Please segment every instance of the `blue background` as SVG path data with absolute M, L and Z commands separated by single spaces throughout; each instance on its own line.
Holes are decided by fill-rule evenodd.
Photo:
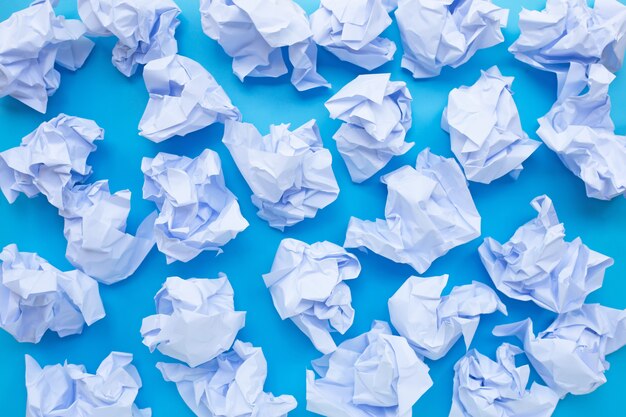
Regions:
M 333 167 L 341 188 L 338 200 L 312 218 L 280 233 L 258 218 L 250 199 L 250 191 L 221 141 L 223 126 L 217 125 L 157 145 L 137 135 L 137 126 L 148 98 L 140 72 L 128 79 L 110 64 L 114 38 L 95 39 L 97 44 L 85 67 L 74 73 L 62 70 L 62 86 L 49 102 L 48 112 L 43 116 L 11 98 L 0 99 L 0 151 L 18 145 L 22 137 L 61 112 L 94 120 L 107 131 L 91 159 L 96 179 L 109 179 L 113 191 L 129 188 L 133 194 L 129 230 L 133 232 L 141 220 L 155 207 L 141 198 L 141 158 L 162 151 L 194 157 L 207 147 L 220 153 L 228 187 L 238 196 L 243 214 L 251 226 L 225 247 L 222 256 L 204 253 L 190 262 L 166 265 L 164 256 L 154 248 L 136 274 L 121 283 L 100 288 L 108 316 L 78 335 L 62 339 L 49 332 L 38 345 L 20 344 L 0 330 L 0 417 L 24 416 L 26 396 L 24 385 L 24 354 L 32 355 L 43 365 L 66 361 L 85 364 L 91 373 L 111 350 L 131 352 L 144 382 L 136 403 L 141 407 L 152 407 L 154 417 L 192 416 L 172 384 L 164 382 L 154 364 L 166 358 L 143 347 L 139 331 L 142 318 L 154 313 L 153 297 L 167 276 L 215 278 L 220 271 L 227 273 L 235 290 L 236 308 L 248 311 L 247 324 L 238 337 L 263 348 L 270 368 L 265 389 L 276 394 L 293 394 L 300 404 L 291 416 L 305 416 L 305 370 L 311 360 L 320 356 L 303 334 L 289 321 L 281 321 L 260 276 L 268 271 L 281 238 L 292 237 L 311 243 L 322 239 L 342 244 L 349 216 L 370 219 L 383 217 L 386 191 L 377 176 L 360 185 L 353 184 L 331 138 L 340 123 L 329 119 L 323 102 L 364 70 L 342 62 L 320 48 L 319 71 L 334 87 L 298 94 L 286 76 L 276 79 L 249 79 L 243 84 L 231 73 L 231 60 L 216 43 L 202 33 L 197 0 L 177 0 L 183 12 L 177 35 L 181 54 L 200 62 L 213 74 L 248 121 L 267 134 L 269 124 L 292 123 L 294 128 L 314 117 L 320 125 L 324 142 L 333 154 Z M 471 192 L 483 219 L 482 234 L 503 241 L 535 214 L 529 204 L 532 198 L 545 192 L 554 200 L 559 217 L 566 227 L 568 241 L 580 236 L 593 249 L 615 258 L 615 265 L 607 271 L 604 286 L 587 299 L 617 308 L 626 308 L 626 200 L 618 198 L 610 202 L 587 199 L 582 182 L 563 167 L 556 155 L 542 145 L 528 160 L 518 181 L 505 178 L 488 185 L 470 184 Z M 457 69 L 445 68 L 440 77 L 416 81 L 400 67 L 401 43 L 395 22 L 384 34 L 398 43 L 396 59 L 375 72 L 391 72 L 393 80 L 405 80 L 413 96 L 413 126 L 406 139 L 417 144 L 410 152 L 393 160 L 381 173 L 389 172 L 405 164 L 414 164 L 417 153 L 428 146 L 437 154 L 452 156 L 447 134 L 440 129 L 440 117 L 451 88 L 475 83 L 480 70 L 498 64 L 503 74 L 516 76 L 513 88 L 524 128 L 534 138 L 538 118 L 547 112 L 555 99 L 556 77 L 517 62 L 506 50 L 518 35 L 517 21 L 522 2 L 526 8 L 543 9 L 544 0 L 495 0 L 499 5 L 512 7 L 504 44 L 478 52 L 468 63 Z M 36 252 L 62 270 L 73 269 L 64 257 L 65 245 L 61 218 L 42 196 L 30 200 L 22 196 L 12 206 L 0 197 L 0 246 L 16 242 L 22 251 Z M 342 340 L 367 331 L 373 319 L 388 320 L 387 300 L 414 271 L 378 256 L 357 253 L 364 269 L 359 279 L 350 282 L 357 319 Z M 588 396 L 569 396 L 557 406 L 555 417 L 596 415 L 624 417 L 623 399 L 626 382 L 626 349 L 609 356 L 611 368 L 606 374 L 609 382 Z M 460 342 L 439 362 L 428 361 L 435 384 L 414 406 L 415 416 L 447 417 L 452 393 L 453 364 L 465 353 Z M 453 250 L 435 262 L 425 275 L 451 274 L 448 288 L 475 280 L 490 282 L 476 252 L 482 237 Z M 508 319 L 498 313 L 484 317 L 472 345 L 492 358 L 500 340 L 489 334 L 494 325 L 532 317 L 538 330 L 545 328 L 554 316 L 532 304 L 515 301 L 502 296 L 510 311 Z M 618 76 L 611 88 L 614 120 L 619 134 L 626 130 L 626 74 Z M 29 0 L 7 0 L 0 2 L 0 21 L 29 4 Z M 56 12 L 77 18 L 75 1 L 63 0 Z M 298 1 L 310 13 L 318 6 L 317 0 Z

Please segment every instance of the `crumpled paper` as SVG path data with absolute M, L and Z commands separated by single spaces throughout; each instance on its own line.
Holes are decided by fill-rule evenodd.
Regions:
M 329 83 L 317 72 L 317 50 L 305 11 L 292 0 L 201 0 L 200 9 L 203 30 L 205 34 L 219 43 L 227 55 L 233 58 L 233 72 L 242 82 L 247 77 L 278 77 L 288 72 L 282 53 L 282 47 L 288 47 L 289 60 L 293 67 L 291 82 L 300 91 L 321 87 L 330 87 Z
M 307 410 L 328 417 L 341 417 L 345 416 L 358 417 L 384 416 L 389 417 L 410 417 L 412 405 L 433 385 L 428 366 L 421 361 L 403 337 L 392 335 L 391 330 L 386 322 L 374 321 L 371 330 L 355 338 L 347 340 L 340 344 L 337 350 L 312 362 L 313 368 L 320 378 L 316 379 L 314 371 L 306 370 L 307 386 L 306 390 Z
M 282 395 L 277 397 L 263 391 L 267 373 L 267 364 L 261 348 L 254 347 L 249 343 L 245 343 L 238 340 L 234 344 L 233 349 L 220 355 L 211 361 L 194 368 L 190 368 L 182 364 L 158 363 L 157 367 L 161 372 L 165 380 L 176 383 L 179 393 L 189 408 L 199 417 L 284 417 L 297 406 L 295 398 L 290 395 Z
M 3 304 L 0 310 L 0 327 L 12 335 L 19 342 L 38 343 L 48 329 L 62 337 L 81 333 L 85 324 L 90 325 L 103 318 L 105 314 L 97 283 L 92 278 L 77 270 L 62 272 L 34 253 L 20 252 L 14 243 L 5 247 L 0 254 L 0 298 Z
M 615 77 L 603 65 L 595 64 L 587 67 L 573 63 L 565 77 L 558 100 L 544 117 L 540 118 L 537 133 L 550 149 L 554 151 L 569 170 L 584 181 L 587 195 L 593 198 L 608 200 L 621 195 L 626 196 L 626 136 L 615 135 L 615 127 L 610 115 L 611 103 L 608 93 L 609 86 Z
M 566 242 L 564 225 L 559 221 L 551 199 L 545 195 L 533 199 L 531 205 L 538 213 L 537 217 L 519 228 L 507 243 L 503 245 L 488 237 L 478 249 L 482 261 L 497 289 L 509 297 L 523 301 L 531 301 L 543 308 L 559 313 L 567 312 L 581 307 L 587 295 L 601 287 L 606 269 L 613 264 L 613 259 L 590 249 L 578 238 L 571 242 Z
M 225 274 L 221 274 L 215 279 L 182 279 L 178 277 L 169 277 L 155 297 L 157 314 L 143 318 L 141 330 L 144 345 L 148 346 L 151 352 L 157 349 L 164 354 L 187 363 L 191 367 L 195 367 L 211 360 L 231 348 L 240 329 L 244 327 L 246 312 L 234 311 L 234 291 Z
M 525 352 L 530 362 L 544 381 L 562 398 L 568 394 L 581 395 L 590 393 L 606 382 L 605 372 L 610 367 L 605 357 L 626 345 L 626 310 L 619 310 L 596 304 L 585 304 L 579 309 L 561 315 L 544 331 L 534 337 L 531 319 L 507 325 L 497 326 L 492 333 L 497 336 L 517 336 L 523 343 Z
M 344 247 L 351 248 L 366 248 L 395 262 L 409 264 L 419 273 L 425 272 L 434 260 L 447 253 L 450 249 L 473 240 L 480 235 L 481 218 L 475 206 L 468 188 L 466 180 L 458 164 L 451 158 L 447 159 L 431 153 L 428 148 L 418 155 L 415 169 L 405 166 L 382 177 L 381 181 L 388 186 L 388 194 L 385 209 L 385 219 L 379 219 L 374 222 L 351 218 L 348 226 Z
M 405 337 L 417 354 L 432 360 L 437 360 L 445 356 L 462 335 L 467 349 L 470 345 L 480 321 L 480 315 L 493 313 L 497 310 L 507 315 L 506 307 L 491 288 L 484 284 L 474 281 L 470 285 L 454 286 L 449 295 L 440 296 L 447 283 L 448 275 L 426 278 L 410 277 L 388 301 L 389 313 L 392 324 L 401 336 Z
M 440 74 L 442 67 L 449 66 L 455 68 L 467 62 L 478 50 L 491 47 L 505 41 L 501 29 L 507 25 L 508 11 L 494 4 L 489 0 L 400 0 L 395 14 L 400 31 L 404 51 L 401 66 L 411 72 L 415 78 L 430 78 Z
M 313 218 L 319 210 L 335 201 L 339 193 L 339 188 L 332 169 L 332 155 L 324 146 L 315 120 L 311 120 L 293 131 L 289 131 L 290 124 L 271 125 L 269 135 L 262 136 L 254 125 L 227 120 L 223 140 L 242 175 L 253 192 L 252 202 L 259 209 L 258 216 L 267 221 L 269 225 L 282 231 L 285 227 L 294 225 L 307 218 Z
M 241 113 L 231 102 L 224 90 L 204 67 L 192 59 L 179 55 L 173 55 L 151 61 L 145 66 L 143 73 L 144 81 L 150 96 L 147 106 L 139 123 L 139 134 L 154 142 L 161 142 L 174 136 L 182 136 L 201 129 L 217 122 L 222 123 L 227 119 L 241 120 Z
M 516 179 L 523 168 L 522 163 L 539 147 L 540 142 L 531 140 L 522 128 L 519 113 L 512 96 L 511 85 L 515 78 L 503 76 L 495 65 L 494 66 L 485 71 L 481 71 L 481 76 L 475 84 L 454 89 L 449 93 L 448 105 L 444 110 L 441 124 L 443 129 L 450 134 L 452 150 L 462 167 L 468 180 L 487 184 L 507 174 Z
M 146 217 L 139 226 L 134 236 L 126 232 L 126 224 L 130 211 L 130 190 L 123 190 L 111 195 L 107 180 L 85 185 L 78 185 L 64 192 L 65 209 L 58 212 L 64 219 L 64 234 L 67 240 L 66 258 L 76 267 L 90 276 L 105 284 L 111 284 L 124 279 L 133 274 L 153 247 L 155 242 L 153 230 L 157 215 L 155 211 Z
M 452 405 L 449 417 L 517 417 L 521 416 L 544 417 L 551 417 L 559 400 L 558 395 L 548 387 L 533 382 L 529 390 L 526 387 L 529 381 L 530 369 L 528 365 L 516 367 L 515 356 L 522 352 L 517 348 L 508 344 L 502 344 L 496 351 L 497 363 L 473 349 L 470 351 L 455 364 L 455 372 Z
M 519 17 L 520 36 L 508 49 L 519 60 L 536 68 L 561 74 L 567 72 L 571 63 L 587 64 L 600 63 L 613 72 L 620 69 L 623 62 L 626 39 L 623 35 L 626 30 L 626 7 L 617 0 L 595 0 L 593 9 L 589 7 L 586 0 L 547 0 L 544 11 L 522 10 Z
M 311 28 L 315 42 L 342 60 L 361 67 L 368 70 L 372 70 L 392 60 L 396 50 L 396 46 L 394 42 L 379 35 L 393 22 L 388 13 L 393 9 L 382 0 L 321 0 L 319 9 L 310 15 Z
M 32 357 L 26 355 L 27 417 L 81 417 L 85 416 L 110 417 L 151 417 L 151 408 L 139 409 L 134 402 L 141 385 L 141 379 L 135 366 L 131 364 L 134 355 L 126 353 L 113 352 L 102 361 L 95 374 L 89 374 L 83 365 L 67 364 L 46 366 L 42 369 Z
M 141 168 L 144 174 L 143 198 L 156 203 L 159 213 L 154 229 L 157 246 L 166 256 L 168 264 L 177 260 L 186 262 L 194 258 L 204 251 L 222 252 L 221 247 L 236 237 L 237 234 L 247 228 L 249 224 L 242 215 L 236 197 L 226 187 L 219 157 L 216 152 L 206 149 L 196 159 L 164 153 L 157 154 L 155 158 L 143 158 Z
M 135 237 L 125 232 L 130 209 L 130 191 L 124 190 L 111 195 L 107 181 L 99 181 L 89 184 L 84 183 L 93 172 L 86 159 L 96 148 L 95 141 L 103 139 L 104 131 L 93 121 L 63 114 L 51 120 L 43 123 L 33 132 L 24 138 L 21 145 L 0 153 L 0 188 L 11 204 L 21 192 L 32 198 L 40 193 L 44 194 L 52 205 L 59 209 L 59 215 L 64 218 L 64 234 L 68 242 L 66 257 L 76 268 L 103 283 L 110 284 L 131 276 L 154 245 L 153 226 L 157 213 L 150 214 L 141 224 Z
M 173 0 L 78 0 L 78 11 L 81 18 L 91 35 L 98 36 L 114 36 L 119 39 L 113 50 L 112 63 L 121 73 L 128 77 L 135 73 L 139 64 L 146 64 L 152 60 L 176 54 L 178 49 L 175 32 L 179 22 L 177 16 L 181 11 Z
M 310 245 L 298 240 L 289 238 L 282 240 L 275 256 L 271 271 L 263 276 L 265 284 L 268 288 L 277 311 L 283 320 L 290 318 L 296 325 L 311 341 L 318 350 L 325 354 L 337 349 L 330 332 L 345 333 L 353 323 L 355 311 L 352 307 L 350 287 L 343 281 L 357 278 L 361 270 L 361 266 L 357 258 L 343 248 L 328 241 L 317 242 Z
M 390 73 L 384 74 L 370 74 L 360 75 L 345 86 L 325 103 L 331 118 L 345 121 L 333 137 L 337 143 L 337 148 L 347 166 L 352 180 L 359 183 L 371 177 L 384 167 L 395 156 L 404 154 L 413 147 L 414 143 L 405 143 L 405 137 L 412 124 L 411 105 L 412 97 L 405 83 L 401 81 L 390 81 Z
M 74 72 L 83 66 L 94 45 L 92 41 L 84 37 L 85 27 L 80 20 L 68 19 L 55 15 L 53 0 L 34 1 L 30 6 L 11 15 L 7 20 L 0 22 L 0 97 L 11 96 L 37 111 L 43 113 L 47 110 L 48 97 L 53 95 L 59 87 L 61 74 L 54 68 L 56 64 Z
M 34 131 L 22 139 L 21 145 L 0 153 L 0 188 L 9 202 L 13 203 L 21 192 L 31 198 L 41 193 L 45 195 L 51 205 L 59 209 L 64 209 L 63 191 L 84 181 L 92 174 L 92 168 L 87 163 L 87 158 L 96 148 L 95 142 L 104 138 L 104 130 L 91 120 L 61 114 L 49 121 L 43 123 Z

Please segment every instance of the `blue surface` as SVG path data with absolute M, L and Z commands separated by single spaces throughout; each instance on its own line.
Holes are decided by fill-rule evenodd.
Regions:
M 331 138 L 340 123 L 329 119 L 322 103 L 362 71 L 320 49 L 319 71 L 333 84 L 333 89 L 298 93 L 285 77 L 276 80 L 250 79 L 243 85 L 231 72 L 231 62 L 216 42 L 202 34 L 197 0 L 177 0 L 183 11 L 177 35 L 180 53 L 198 61 L 212 73 L 249 121 L 266 134 L 270 123 L 292 123 L 294 127 L 316 117 L 326 145 L 333 154 L 333 166 L 341 188 L 339 199 L 316 216 L 282 232 L 272 229 L 256 216 L 247 186 L 221 141 L 222 126 L 216 125 L 190 135 L 155 144 L 137 135 L 137 126 L 148 98 L 140 73 L 128 80 L 110 64 L 114 38 L 100 39 L 85 67 L 75 73 L 62 70 L 62 85 L 51 99 L 46 116 L 39 114 L 11 98 L 0 99 L 0 151 L 18 145 L 22 137 L 60 112 L 96 120 L 107 132 L 91 159 L 96 179 L 110 179 L 112 191 L 129 188 L 132 192 L 131 231 L 155 206 L 141 198 L 142 177 L 140 159 L 162 151 L 196 157 L 206 146 L 220 153 L 228 187 L 239 197 L 242 211 L 251 226 L 225 247 L 225 253 L 217 257 L 207 252 L 190 262 L 166 265 L 164 255 L 154 249 L 134 276 L 119 284 L 100 288 L 108 316 L 84 331 L 82 335 L 61 339 L 49 332 L 39 345 L 21 344 L 0 330 L 0 417 L 24 416 L 26 398 L 23 355 L 29 353 L 43 365 L 66 361 L 85 364 L 91 373 L 111 350 L 132 352 L 144 384 L 137 401 L 140 407 L 152 407 L 154 417 L 183 417 L 192 415 L 178 395 L 174 384 L 164 382 L 154 366 L 157 361 L 167 359 L 142 345 L 139 330 L 142 318 L 154 313 L 153 297 L 167 276 L 214 277 L 221 271 L 227 273 L 234 287 L 236 308 L 248 311 L 247 325 L 238 336 L 263 348 L 270 368 L 265 389 L 276 394 L 292 393 L 300 404 L 291 416 L 305 416 L 305 370 L 311 360 L 319 356 L 306 337 L 289 321 L 281 322 L 260 276 L 269 270 L 280 239 L 290 236 L 310 243 L 326 239 L 341 245 L 350 215 L 370 220 L 383 215 L 386 191 L 376 177 L 360 185 L 353 184 Z M 615 265 L 608 270 L 604 286 L 587 299 L 617 308 L 626 308 L 626 200 L 619 198 L 610 203 L 586 198 L 583 183 L 571 174 L 544 145 L 527 162 L 519 180 L 501 179 L 489 185 L 470 184 L 471 191 L 483 219 L 483 234 L 504 241 L 522 224 L 535 216 L 528 202 L 544 192 L 554 200 L 559 217 L 565 224 L 569 241 L 579 235 L 589 247 L 615 258 Z M 400 68 L 401 47 L 396 25 L 385 33 L 399 44 L 396 59 L 376 72 L 392 72 L 392 79 L 406 81 L 413 96 L 413 126 L 407 137 L 417 145 L 405 155 L 394 159 L 381 173 L 389 172 L 405 164 L 414 164 L 417 153 L 427 146 L 439 154 L 451 156 L 448 135 L 440 129 L 440 117 L 451 88 L 474 83 L 481 69 L 497 64 L 505 75 L 516 76 L 513 88 L 525 130 L 535 138 L 536 119 L 547 112 L 556 96 L 555 76 L 535 70 L 515 60 L 506 49 L 518 35 L 517 22 L 522 0 L 495 0 L 500 5 L 512 5 L 505 43 L 481 52 L 459 69 L 445 68 L 440 77 L 418 82 Z M 61 269 L 72 269 L 66 258 L 61 219 L 42 196 L 30 200 L 22 196 L 12 206 L 0 197 L 0 246 L 16 242 L 21 250 L 36 252 Z M 372 319 L 388 320 L 387 300 L 413 271 L 410 267 L 396 264 L 375 255 L 358 254 L 364 269 L 359 279 L 350 282 L 357 319 L 344 338 L 353 337 L 369 329 Z M 601 415 L 605 417 L 624 417 L 623 395 L 626 384 L 626 349 L 610 356 L 611 368 L 607 373 L 608 382 L 590 395 L 567 398 L 558 405 L 554 417 Z M 452 393 L 453 364 L 465 353 L 462 344 L 457 344 L 443 360 L 429 363 L 435 384 L 415 405 L 415 416 L 447 417 Z M 449 288 L 475 280 L 490 282 L 477 254 L 480 238 L 438 259 L 425 275 L 450 274 Z M 496 314 L 484 317 L 472 346 L 492 357 L 500 341 L 490 334 L 492 326 L 532 316 L 538 329 L 545 328 L 554 315 L 531 304 L 503 298 L 510 311 L 509 318 Z M 626 74 L 623 70 L 611 88 L 613 115 L 618 133 L 626 133 Z M 0 2 L 0 21 L 28 4 L 29 0 Z M 56 11 L 69 17 L 77 17 L 74 0 L 63 0 Z M 524 0 L 525 8 L 542 9 L 544 0 Z M 309 13 L 317 7 L 317 0 L 299 0 Z

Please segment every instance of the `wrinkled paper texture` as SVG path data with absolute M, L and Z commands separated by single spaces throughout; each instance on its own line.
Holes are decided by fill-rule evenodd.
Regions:
M 49 203 L 56 207 L 64 220 L 64 234 L 68 242 L 65 256 L 72 264 L 83 272 L 103 283 L 110 284 L 121 280 L 133 274 L 154 245 L 154 239 L 152 231 L 156 213 L 149 215 L 140 225 L 135 236 L 126 233 L 126 224 L 130 211 L 130 191 L 126 189 L 111 195 L 107 180 L 84 184 L 93 171 L 87 163 L 87 158 L 96 148 L 95 141 L 103 139 L 104 131 L 94 121 L 61 114 L 55 118 L 42 124 L 33 132 L 24 138 L 21 145 L 0 153 L 0 188 L 11 204 L 21 192 L 32 198 L 40 193 L 45 195 Z
M 568 394 L 581 395 L 590 393 L 606 382 L 605 372 L 610 367 L 605 357 L 626 345 L 626 310 L 619 310 L 595 304 L 585 304 L 579 309 L 562 314 L 544 331 L 534 337 L 531 319 L 508 325 L 497 326 L 492 333 L 497 336 L 517 336 L 523 343 L 525 352 L 530 362 L 544 381 L 563 398 Z
M 59 87 L 61 75 L 55 68 L 55 64 L 73 72 L 82 67 L 94 46 L 93 42 L 85 37 L 85 26 L 80 20 L 66 19 L 55 14 L 52 0 L 36 1 L 28 7 L 13 14 L 5 21 L 0 22 L 0 97 L 10 96 L 43 114 L 47 109 L 48 97 L 53 95 Z
M 90 325 L 104 317 L 105 313 L 98 287 L 98 283 L 90 277 L 77 270 L 62 272 L 34 253 L 20 252 L 15 244 L 10 244 L 4 248 L 0 254 L 0 297 L 3 305 L 0 311 L 0 327 L 12 335 L 19 342 L 38 343 L 48 329 L 63 337 L 81 333 L 85 324 Z
M 547 146 L 556 153 L 565 166 L 574 174 L 584 181 L 588 197 L 604 200 L 608 200 L 621 195 L 626 197 L 626 136 L 615 135 L 615 127 L 610 115 L 611 109 L 611 102 L 608 94 L 609 86 L 615 77 L 603 65 L 595 64 L 586 68 L 582 65 L 573 63 L 565 77 L 558 100 L 544 117 L 540 118 L 537 133 Z
M 614 73 L 621 68 L 626 47 L 626 7 L 617 0 L 595 0 L 593 9 L 589 7 L 586 0 L 547 0 L 545 9 L 541 11 L 522 9 L 519 18 L 520 37 L 510 46 L 509 50 L 519 60 L 541 70 L 554 72 L 558 75 L 567 72 L 571 63 L 587 65 L 599 62 Z
M 289 238 L 282 240 L 275 256 L 271 271 L 263 276 L 264 281 L 270 292 L 275 307 L 283 321 L 289 317 L 296 325 L 311 341 L 318 350 L 324 354 L 332 352 L 336 347 L 330 332 L 345 333 L 353 323 L 355 313 L 351 303 L 352 299 L 350 288 L 344 281 L 357 278 L 361 270 L 361 266 L 357 258 L 343 248 L 328 241 L 318 242 L 309 245 L 301 241 Z
M 139 123 L 139 134 L 154 142 L 161 142 L 174 136 L 184 136 L 189 133 L 202 129 L 214 123 L 224 123 L 225 119 L 241 120 L 241 113 L 231 102 L 224 90 L 204 67 L 192 59 L 179 55 L 173 55 L 151 61 L 144 67 L 143 76 L 145 84 L 150 96 L 147 106 Z
M 543 308 L 559 313 L 563 313 L 580 308 L 583 304 L 587 295 L 601 287 L 606 269 L 613 264 L 613 259 L 590 249 L 578 238 L 571 242 L 566 242 L 564 225 L 559 221 L 551 199 L 544 195 L 534 199 L 530 204 L 538 213 L 537 217 L 519 228 L 507 243 L 503 245 L 488 236 L 479 248 L 479 253 L 482 261 L 497 289 L 509 297 L 523 301 L 531 301 Z
M 500 8 L 489 0 L 400 0 L 395 14 L 400 31 L 404 51 L 401 66 L 411 72 L 415 78 L 430 78 L 440 74 L 442 67 L 449 66 L 455 68 L 467 62 L 478 50 L 491 47 L 505 41 L 501 29 L 507 25 L 508 10 Z
M 392 60 L 396 49 L 396 43 L 379 35 L 393 22 L 388 13 L 392 9 L 387 9 L 383 0 L 321 0 L 319 9 L 310 15 L 311 28 L 315 42 L 342 60 L 353 64 L 368 70 L 372 70 Z
M 234 311 L 234 291 L 226 276 L 222 273 L 217 279 L 182 279 L 178 277 L 169 277 L 155 297 L 155 301 L 157 314 L 143 318 L 141 330 L 144 345 L 148 346 L 152 353 L 156 347 L 163 354 L 182 361 L 193 367 L 206 363 L 225 351 L 229 350 L 234 342 L 238 332 L 244 326 L 246 312 Z
M 135 73 L 139 64 L 146 64 L 152 60 L 176 54 L 178 49 L 175 32 L 179 22 L 177 17 L 181 11 L 173 0 L 78 0 L 78 12 L 90 35 L 99 36 L 114 36 L 119 39 L 113 50 L 112 63 L 121 73 L 128 77 Z
M 261 349 L 237 340 L 234 344 L 233 349 L 222 354 L 213 360 L 195 368 L 190 368 L 182 364 L 158 363 L 157 367 L 161 372 L 165 380 L 176 383 L 178 391 L 189 408 L 199 417 L 284 417 L 297 406 L 295 398 L 290 395 L 282 395 L 277 397 L 263 391 L 264 386 L 267 375 L 267 363 Z
M 481 77 L 473 86 L 456 88 L 449 93 L 448 104 L 444 111 L 441 124 L 443 129 L 449 132 L 452 150 L 462 167 L 468 180 L 487 184 L 507 174 L 516 179 L 523 168 L 522 163 L 536 150 L 540 143 L 529 138 L 522 128 L 519 113 L 512 96 L 511 85 L 515 78 L 503 76 L 495 65 L 485 71 L 481 71 Z
M 497 311 L 507 315 L 507 309 L 492 289 L 484 284 L 474 281 L 470 284 L 454 287 L 448 296 L 440 296 L 448 282 L 448 275 L 425 278 L 411 276 L 388 301 L 391 323 L 401 336 L 405 337 L 417 354 L 435 361 L 445 356 L 462 335 L 467 349 L 470 345 L 480 321 L 480 315 L 493 313 Z
M 59 213 L 64 219 L 64 234 L 67 240 L 66 258 L 77 268 L 105 284 L 111 284 L 131 276 L 143 261 L 155 243 L 153 230 L 156 217 L 156 211 L 149 215 L 141 222 L 134 236 L 126 232 L 126 224 L 130 211 L 130 190 L 124 190 L 111 194 L 107 181 L 98 181 L 92 184 L 80 185 L 65 191 L 67 208 Z
M 83 365 L 66 364 L 41 367 L 32 357 L 26 355 L 27 417 L 82 417 L 86 416 L 109 417 L 151 417 L 151 409 L 139 409 L 134 402 L 142 383 L 136 368 L 131 363 L 133 358 L 132 354 L 113 352 L 102 361 L 95 374 L 89 374 Z
M 337 148 L 345 162 L 353 181 L 359 183 L 371 177 L 384 167 L 393 157 L 408 152 L 414 144 L 405 142 L 406 135 L 412 124 L 411 103 L 412 97 L 405 83 L 400 81 L 390 81 L 390 73 L 384 74 L 370 74 L 360 75 L 345 86 L 325 103 L 331 118 L 340 120 L 344 122 L 333 137 L 337 144 Z
M 157 154 L 155 158 L 143 158 L 141 168 L 144 174 L 143 198 L 155 202 L 159 211 L 154 227 L 155 239 L 159 250 L 166 255 L 167 262 L 171 263 L 177 260 L 186 262 L 194 258 L 204 251 L 222 252 L 221 248 L 250 225 L 242 215 L 236 197 L 226 186 L 218 154 L 206 148 L 196 159 L 164 153 Z
M 317 50 L 305 11 L 292 0 L 201 0 L 200 9 L 203 30 L 206 35 L 218 42 L 228 56 L 233 58 L 233 72 L 242 82 L 247 77 L 278 77 L 288 72 L 282 53 L 282 47 L 288 47 L 289 60 L 293 67 L 291 82 L 300 91 L 321 87 L 330 87 L 329 83 L 317 72 Z
M 535 382 L 527 389 L 530 373 L 529 365 L 515 366 L 515 356 L 522 352 L 517 348 L 508 344 L 503 344 L 497 350 L 496 355 L 497 361 L 492 360 L 473 349 L 458 361 L 455 366 L 454 383 L 452 405 L 449 417 L 516 417 L 520 416 L 545 417 L 551 416 L 559 400 L 558 395 L 551 389 Z
M 223 140 L 242 175 L 253 192 L 252 202 L 259 209 L 258 216 L 268 222 L 270 226 L 282 230 L 307 218 L 313 218 L 319 210 L 335 201 L 339 193 L 339 188 L 332 169 L 332 157 L 330 152 L 324 148 L 319 129 L 314 119 L 291 131 L 288 124 L 271 125 L 269 134 L 263 137 L 254 125 L 227 120 Z
M 387 185 L 388 192 L 385 210 L 385 220 L 366 221 L 351 217 L 348 227 L 344 247 L 368 249 L 395 262 L 409 264 L 419 273 L 425 272 L 434 260 L 447 253 L 450 249 L 468 242 L 480 236 L 481 219 L 468 188 L 467 182 L 458 164 L 451 158 L 447 159 L 431 153 L 428 148 L 418 155 L 415 169 L 409 166 L 405 166 L 382 177 L 381 181 Z
M 307 386 L 306 390 L 307 410 L 328 417 L 369 417 L 373 415 L 391 417 L 410 417 L 412 405 L 434 384 L 429 375 L 429 369 L 415 353 L 403 337 L 392 335 L 390 327 L 386 322 L 374 321 L 370 331 L 341 343 L 335 351 L 311 362 L 315 371 L 307 370 Z M 315 379 L 315 372 L 320 376 Z
M 66 208 L 64 201 L 64 190 L 69 189 L 86 180 L 92 174 L 92 167 L 86 163 L 89 155 L 96 150 L 95 142 L 104 139 L 104 130 L 91 120 L 62 114 L 42 124 L 34 131 L 22 139 L 21 145 L 0 153 L 0 188 L 7 199 L 12 204 L 21 192 L 30 198 L 43 194 L 51 205 L 61 210 Z

